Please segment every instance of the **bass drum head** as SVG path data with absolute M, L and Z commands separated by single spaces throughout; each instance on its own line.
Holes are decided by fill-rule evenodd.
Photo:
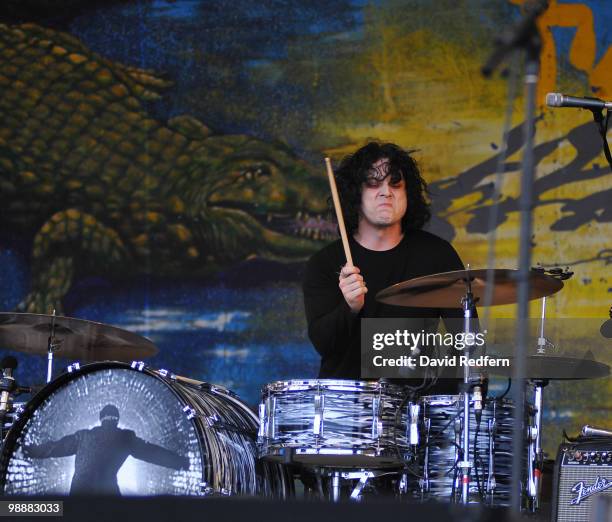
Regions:
M 2 454 L 1 469 L 2 492 L 6 495 L 49 495 L 94 494 L 135 496 L 158 495 L 201 495 L 215 493 L 237 493 L 256 494 L 258 489 L 255 474 L 255 449 L 247 434 L 240 431 L 246 426 L 256 430 L 256 425 L 242 409 L 247 409 L 236 398 L 229 395 L 195 387 L 182 385 L 149 370 L 139 371 L 123 363 L 95 363 L 83 367 L 79 371 L 63 375 L 47 386 L 30 401 L 8 435 Z M 203 428 L 207 420 L 222 420 L 229 416 L 232 422 L 238 417 L 243 423 L 232 431 Z M 222 452 L 227 460 L 219 461 L 215 456 Z

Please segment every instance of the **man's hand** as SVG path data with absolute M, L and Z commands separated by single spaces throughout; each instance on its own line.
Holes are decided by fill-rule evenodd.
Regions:
M 365 295 L 368 291 L 360 272 L 359 268 L 354 266 L 344 266 L 341 271 L 339 277 L 339 287 L 348 305 L 353 313 L 359 313 L 364 304 Z

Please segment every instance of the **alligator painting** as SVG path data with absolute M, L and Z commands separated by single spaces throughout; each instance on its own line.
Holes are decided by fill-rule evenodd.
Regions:
M 31 291 L 19 306 L 20 310 L 45 313 L 52 308 L 62 310 L 62 300 L 77 277 L 98 273 L 117 280 L 144 273 L 166 277 L 203 276 L 253 256 L 282 260 L 303 259 L 334 234 L 334 228 L 320 217 L 326 209 L 327 189 L 324 175 L 314 176 L 310 168 L 284 145 L 269 143 L 247 136 L 216 134 L 191 116 L 179 116 L 162 123 L 149 114 L 147 103 L 158 98 L 170 84 L 149 71 L 132 68 L 104 59 L 70 35 L 31 24 L 14 26 L 0 25 L 0 215 L 3 238 L 19 237 L 31 244 Z

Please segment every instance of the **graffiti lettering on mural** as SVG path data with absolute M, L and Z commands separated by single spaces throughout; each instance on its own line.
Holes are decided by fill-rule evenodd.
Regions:
M 580 198 L 542 198 L 543 194 L 567 184 L 595 179 L 609 175 L 608 168 L 589 164 L 601 154 L 601 147 L 595 126 L 591 122 L 572 129 L 567 135 L 560 138 L 547 141 L 536 146 L 534 161 L 536 166 L 555 151 L 562 142 L 566 141 L 573 147 L 575 155 L 572 161 L 548 174 L 539 177 L 534 183 L 534 207 L 561 204 L 561 216 L 550 225 L 550 230 L 574 230 L 590 221 L 599 222 L 612 222 L 612 209 L 609 204 L 612 199 L 612 189 L 604 190 L 586 195 Z M 436 220 L 433 226 L 439 234 L 452 238 L 455 236 L 455 230 L 447 219 L 453 212 L 446 212 L 455 199 L 474 194 L 479 196 L 476 201 L 460 210 L 472 215 L 467 224 L 466 228 L 469 233 L 489 233 L 488 222 L 494 187 L 492 183 L 482 182 L 496 172 L 499 154 L 494 156 L 454 177 L 435 182 L 430 185 L 433 198 Z M 509 212 L 519 212 L 518 197 L 502 196 L 499 205 L 498 221 L 493 225 L 497 228 L 508 219 Z M 521 149 L 523 143 L 522 124 L 512 129 L 509 135 L 508 154 L 512 155 Z M 518 175 L 521 166 L 516 162 L 507 161 L 504 166 L 504 172 Z
M 580 3 L 560 3 L 556 0 L 550 0 L 548 10 L 538 19 L 538 25 L 542 38 L 541 65 L 541 76 L 538 88 L 538 100 L 544 105 L 545 94 L 556 89 L 557 82 L 558 56 L 553 32 L 553 28 L 575 28 L 575 33 L 569 51 L 569 60 L 570 64 L 587 75 L 590 86 L 595 95 L 607 99 L 612 97 L 612 46 L 608 47 L 600 59 L 596 62 L 597 41 L 594 26 L 594 16 L 590 7 Z M 523 5 L 525 0 L 509 0 L 514 4 Z

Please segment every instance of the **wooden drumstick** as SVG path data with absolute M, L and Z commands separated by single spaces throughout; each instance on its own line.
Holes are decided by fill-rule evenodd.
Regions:
M 354 267 L 349 245 L 348 239 L 341 206 L 338 194 L 330 159 L 329 157 L 325 157 L 325 160 L 330 187 L 336 215 L 340 232 L 344 250 L 347 261 L 347 266 Z

